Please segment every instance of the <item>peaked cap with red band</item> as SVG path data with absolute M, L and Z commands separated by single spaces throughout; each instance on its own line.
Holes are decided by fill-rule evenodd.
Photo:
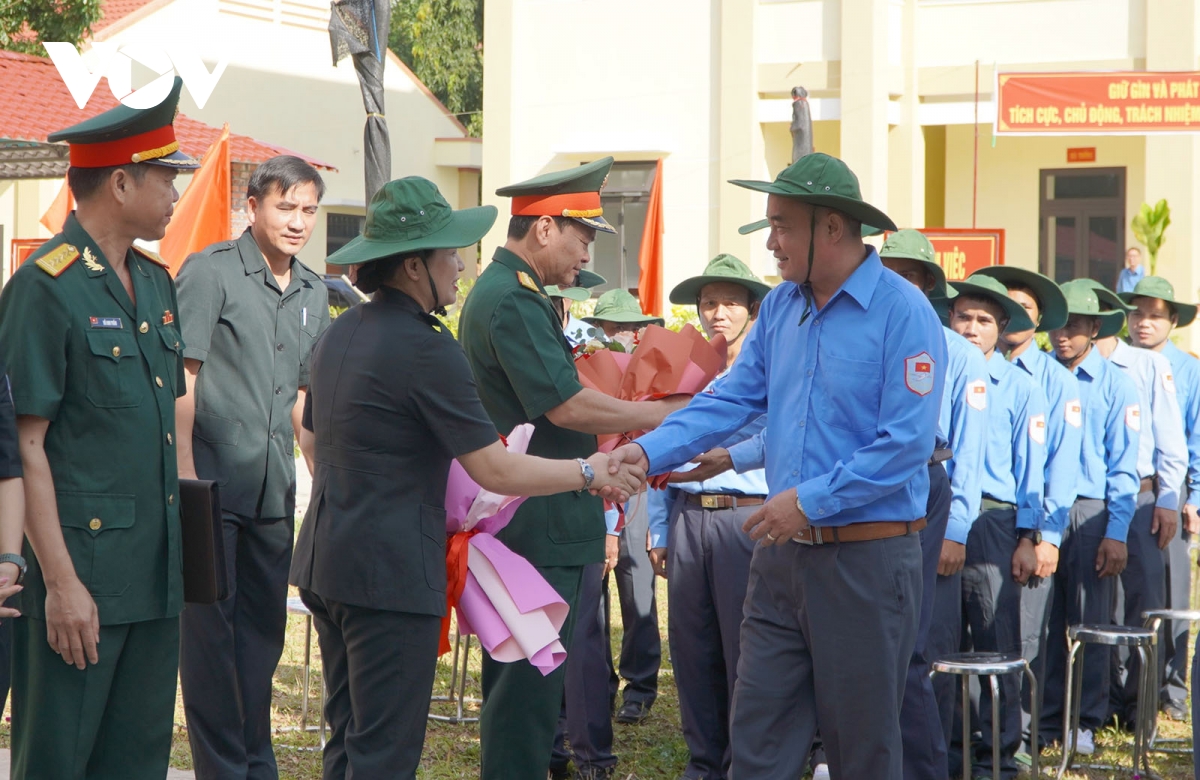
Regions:
M 170 94 L 159 104 L 149 109 L 133 109 L 122 104 L 82 122 L 49 135 L 48 140 L 52 142 L 66 141 L 69 145 L 70 166 L 77 168 L 100 168 L 140 163 L 148 163 L 183 170 L 198 169 L 201 162 L 180 151 L 173 127 L 183 81 L 176 75 Z
M 615 229 L 603 219 L 600 192 L 615 159 L 609 156 L 588 164 L 562 171 L 547 173 L 526 181 L 501 188 L 496 191 L 497 195 L 512 198 L 512 216 L 548 216 L 572 218 L 594 229 L 608 233 L 616 233 Z

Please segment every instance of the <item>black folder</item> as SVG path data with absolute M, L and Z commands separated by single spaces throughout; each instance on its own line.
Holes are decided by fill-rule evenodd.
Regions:
M 182 529 L 184 600 L 191 603 L 211 604 L 228 597 L 228 584 L 222 520 L 217 482 L 210 480 L 180 479 L 180 509 Z

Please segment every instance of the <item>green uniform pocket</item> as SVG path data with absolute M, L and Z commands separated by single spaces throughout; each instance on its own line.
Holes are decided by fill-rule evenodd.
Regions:
M 447 533 L 446 528 L 446 513 L 444 509 L 422 504 L 420 510 L 422 555 L 427 585 L 435 591 L 442 592 L 446 591 L 446 556 L 445 549 Z
M 232 446 L 237 445 L 242 427 L 241 422 L 197 409 L 195 413 L 193 434 L 202 440 L 214 444 L 220 444 Z
M 182 358 L 182 343 L 179 332 L 172 326 L 162 326 L 157 329 L 166 349 L 166 371 L 172 391 L 177 395 L 180 389 L 177 385 L 180 375 L 180 362 Z
M 132 334 L 113 330 L 97 330 L 86 333 L 91 356 L 88 362 L 86 396 L 94 406 L 101 408 L 125 408 L 137 406 L 141 401 L 145 386 L 138 347 Z
M 78 577 L 93 596 L 120 596 L 128 589 L 129 581 L 125 573 L 129 555 L 128 547 L 130 530 L 134 525 L 136 514 L 136 497 L 131 495 L 58 492 L 56 496 L 64 540 Z

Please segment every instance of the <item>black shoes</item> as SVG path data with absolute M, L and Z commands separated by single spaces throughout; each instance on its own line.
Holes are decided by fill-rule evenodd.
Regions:
M 633 701 L 627 701 L 622 706 L 615 717 L 616 723 L 627 724 L 639 724 L 645 721 L 649 716 L 652 705 L 641 702 Z
M 1186 721 L 1188 717 L 1188 712 L 1182 703 L 1171 701 L 1163 703 L 1161 710 L 1170 720 L 1178 722 Z

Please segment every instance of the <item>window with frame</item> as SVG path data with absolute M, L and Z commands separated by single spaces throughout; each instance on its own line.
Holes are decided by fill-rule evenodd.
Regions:
M 645 225 L 651 190 L 656 170 L 656 162 L 615 162 L 601 193 L 601 203 L 606 221 L 616 229 L 615 235 L 598 231 L 592 247 L 590 269 L 606 278 L 606 283 L 592 290 L 593 295 L 615 288 L 626 289 L 636 296 L 639 279 L 638 256 Z

